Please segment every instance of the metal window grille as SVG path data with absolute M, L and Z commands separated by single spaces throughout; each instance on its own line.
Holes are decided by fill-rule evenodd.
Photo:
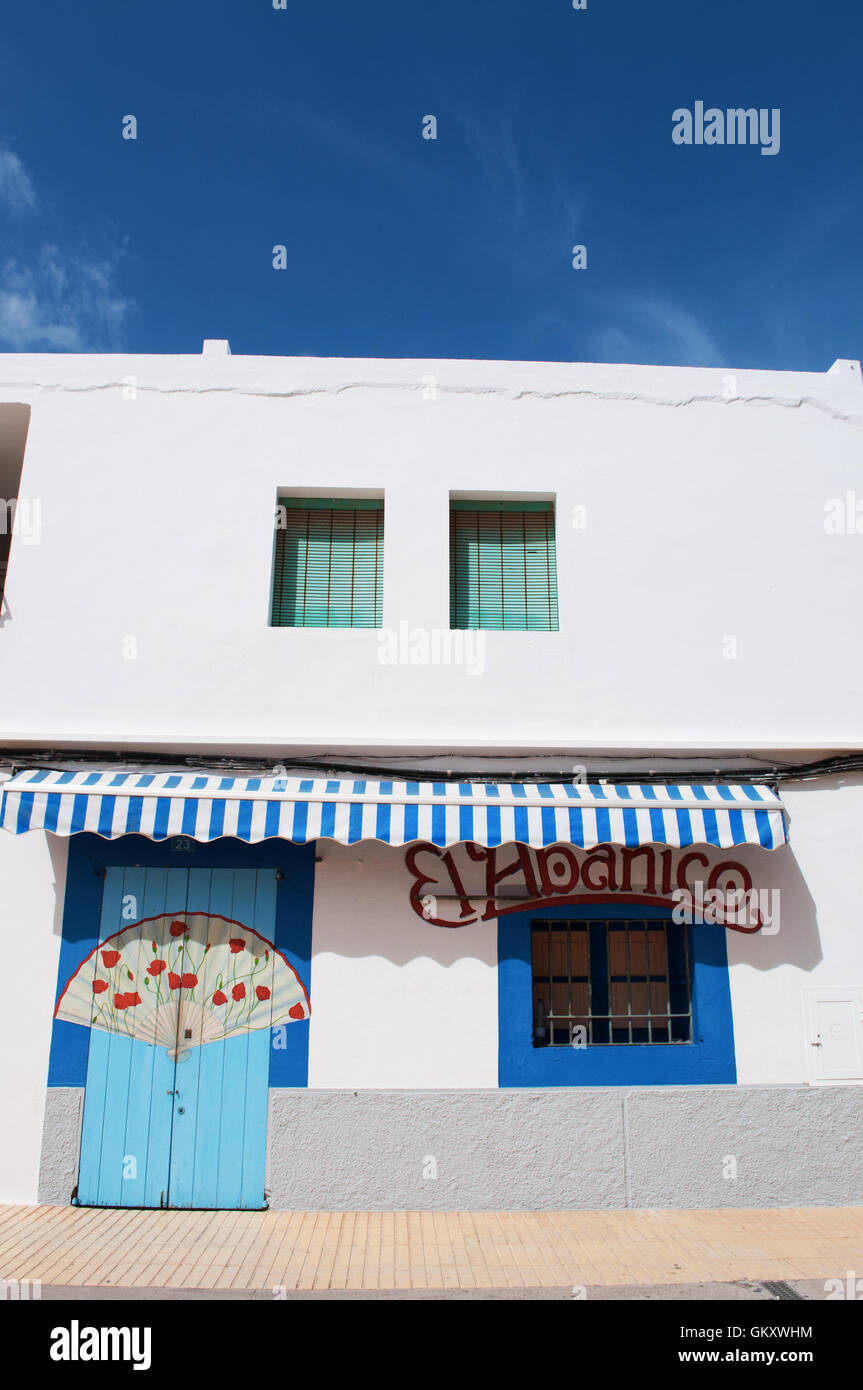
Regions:
M 532 922 L 533 1046 L 668 1044 L 693 1042 L 689 931 L 686 925 L 655 919 L 576 921 L 553 919 Z

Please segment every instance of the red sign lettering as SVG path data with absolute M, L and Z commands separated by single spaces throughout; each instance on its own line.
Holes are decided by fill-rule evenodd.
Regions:
M 744 864 L 727 859 L 710 867 L 710 858 L 699 849 L 681 854 L 673 871 L 674 850 L 651 845 L 628 847 L 605 844 L 588 851 L 580 860 L 573 847 L 560 845 L 534 850 L 521 843 L 498 848 L 466 843 L 462 846 L 468 862 L 465 873 L 471 863 L 484 865 L 484 890 L 469 892 L 452 850 L 444 850 L 430 843 L 416 843 L 406 850 L 405 864 L 413 879 L 409 901 L 414 912 L 434 926 L 457 927 L 528 910 L 613 897 L 622 901 L 653 902 L 693 912 L 686 920 L 718 922 L 741 932 L 758 931 L 763 924 L 757 911 L 741 922 L 737 902 L 754 898 L 751 877 Z M 510 899 L 498 894 L 499 885 L 513 886 L 523 888 L 523 896 Z

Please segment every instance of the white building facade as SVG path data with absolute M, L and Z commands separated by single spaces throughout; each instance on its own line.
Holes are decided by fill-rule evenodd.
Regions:
M 0 1200 L 108 1205 L 364 1209 L 744 1206 L 859 1201 L 863 1039 L 863 934 L 857 882 L 863 844 L 863 653 L 857 635 L 863 565 L 862 395 L 859 363 L 840 361 L 824 374 L 565 364 L 236 357 L 214 342 L 198 357 L 0 356 L 0 494 L 8 504 L 0 554 L 0 756 L 4 779 L 0 865 L 4 942 L 2 1071 L 8 1140 L 0 1160 Z

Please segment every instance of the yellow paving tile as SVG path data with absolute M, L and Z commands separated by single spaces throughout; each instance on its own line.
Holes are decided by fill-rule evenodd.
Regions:
M 44 1241 L 44 1231 L 43 1220 L 38 1213 L 46 1209 L 35 1207 L 29 1208 L 4 1208 L 8 1212 L 15 1212 L 15 1219 L 4 1224 L 0 1246 L 0 1270 L 4 1277 L 15 1277 L 10 1272 L 13 1266 L 20 1268 L 29 1258 L 31 1252 L 39 1249 Z M 75 1210 L 71 1208 L 54 1209 L 65 1214 Z M 68 1218 L 62 1223 L 68 1227 Z
M 226 1271 L 231 1265 L 234 1258 L 233 1251 L 233 1239 L 239 1223 L 235 1221 L 223 1223 L 218 1232 L 214 1232 L 213 1241 L 213 1257 L 205 1270 L 197 1277 L 196 1286 L 201 1289 L 214 1289 L 224 1287 Z
M 846 1270 L 863 1268 L 863 1207 L 712 1211 L 416 1212 L 344 1213 L 157 1211 L 36 1206 L 0 1207 L 0 1278 L 39 1279 L 45 1284 L 256 1289 L 278 1289 L 560 1287 L 584 1284 L 680 1283 L 716 1280 L 844 1277 Z
M 162 1239 L 155 1245 L 137 1282 L 139 1286 L 176 1287 L 179 1282 L 176 1277 L 176 1272 L 182 1263 L 185 1246 L 190 1234 L 194 1232 L 198 1213 L 177 1211 L 169 1213 L 171 1220 L 162 1226 Z M 123 1278 L 116 1278 L 116 1285 L 122 1286 Z
M 74 1208 L 75 1217 L 73 1222 L 63 1226 L 62 1231 L 52 1227 L 51 1218 L 47 1217 L 43 1224 L 43 1233 L 47 1238 L 41 1263 L 43 1283 L 65 1284 L 77 1281 L 80 1273 L 92 1261 L 94 1252 L 100 1251 L 109 1239 L 116 1213 L 98 1209 Z M 52 1213 L 56 1208 L 46 1208 Z
M 254 1287 L 276 1289 L 287 1288 L 283 1275 L 302 1223 L 302 1214 L 294 1212 L 278 1212 L 276 1216 L 277 1235 L 263 1246 L 261 1260 L 258 1269 L 253 1277 Z

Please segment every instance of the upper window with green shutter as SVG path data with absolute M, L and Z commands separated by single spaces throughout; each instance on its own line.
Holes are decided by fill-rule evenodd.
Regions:
M 508 630 L 558 631 L 554 506 L 552 501 L 523 501 L 450 500 L 450 627 Z
M 383 499 L 347 498 L 281 498 L 277 501 L 271 625 L 298 627 L 381 627 L 382 621 L 383 534 Z

